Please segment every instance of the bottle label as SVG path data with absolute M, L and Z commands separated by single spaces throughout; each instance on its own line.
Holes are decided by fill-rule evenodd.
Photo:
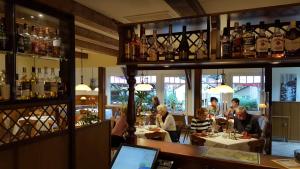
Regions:
M 241 53 L 242 43 L 242 38 L 240 37 L 236 37 L 236 39 L 235 37 L 233 41 L 232 52 L 238 52 L 240 54 Z
M 231 48 L 230 43 L 223 43 L 222 46 L 222 53 L 223 57 L 225 55 L 229 56 L 227 55 L 230 55 L 230 50 Z
M 256 42 L 256 51 L 260 53 L 267 52 L 268 52 L 269 48 L 269 40 L 266 38 L 258 38 Z
M 56 47 L 60 47 L 61 45 L 61 40 L 53 40 L 53 46 Z
M 285 39 L 285 49 L 289 52 L 294 52 L 298 50 L 299 48 L 300 50 L 300 37 L 293 40 L 287 39 Z
M 250 36 L 248 37 L 244 37 L 243 40 L 243 44 L 246 45 L 254 45 L 255 44 L 255 40 L 254 36 Z
M 283 37 L 274 37 L 273 39 L 272 37 L 271 44 L 271 50 L 274 51 L 283 51 L 284 49 L 284 41 Z

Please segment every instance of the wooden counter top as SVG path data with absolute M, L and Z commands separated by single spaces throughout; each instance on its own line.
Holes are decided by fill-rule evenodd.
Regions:
M 247 163 L 238 161 L 227 160 L 218 158 L 209 157 L 205 156 L 208 149 L 215 151 L 218 151 L 218 148 L 199 146 L 188 145 L 175 143 L 171 143 L 151 140 L 143 139 L 137 139 L 137 145 L 146 146 L 160 149 L 159 158 L 169 160 L 175 161 L 175 168 L 188 169 L 198 168 L 201 166 L 218 169 L 218 168 L 225 169 L 230 168 L 239 169 L 237 168 L 246 169 L 267 169 L 282 168 L 281 166 L 270 160 L 277 159 L 282 157 L 271 156 L 260 154 L 260 164 Z M 235 150 L 231 151 L 239 152 Z

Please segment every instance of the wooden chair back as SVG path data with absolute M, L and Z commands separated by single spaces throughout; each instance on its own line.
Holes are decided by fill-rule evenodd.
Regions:
M 147 139 L 157 140 L 162 141 L 164 141 L 166 133 L 162 132 L 154 132 L 152 133 L 146 133 L 145 136 Z
M 203 146 L 204 146 L 204 144 L 206 140 L 202 138 L 195 135 L 196 134 L 191 134 L 190 137 L 190 141 L 192 145 Z
M 250 152 L 263 153 L 264 148 L 265 144 L 265 140 L 263 139 L 259 139 L 257 140 L 248 142 Z

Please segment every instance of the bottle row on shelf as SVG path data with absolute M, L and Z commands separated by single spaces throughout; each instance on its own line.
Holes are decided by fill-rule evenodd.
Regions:
M 221 39 L 221 59 L 232 58 L 268 58 L 270 57 L 275 58 L 279 58 L 300 56 L 300 31 L 297 27 L 296 21 L 291 21 L 289 26 L 287 30 L 283 29 L 281 25 L 280 20 L 276 20 L 272 30 L 271 27 L 267 27 L 262 20 L 259 25 L 258 32 L 248 23 L 244 26 L 240 27 L 238 22 L 235 22 L 233 31 L 231 34 L 229 29 L 225 27 Z
M 278 59 L 288 57 L 300 57 L 300 32 L 296 21 L 291 21 L 289 26 L 285 25 L 278 20 L 276 20 L 274 24 L 267 24 L 273 26 L 268 26 L 262 21 L 257 28 L 249 23 L 240 27 L 238 22 L 235 22 L 233 30 L 229 28 L 225 27 L 219 41 L 220 45 L 219 53 L 217 54 L 216 59 L 268 58 L 276 58 Z M 126 33 L 127 33 L 125 40 L 124 51 L 124 61 L 134 61 L 139 62 L 146 61 L 175 61 L 180 60 L 184 61 L 189 60 L 214 60 L 214 57 L 208 58 L 208 50 L 207 45 L 206 32 L 200 31 L 186 32 L 186 26 L 183 26 L 182 32 L 179 36 L 178 32 L 175 36 L 172 32 L 172 25 L 169 25 L 169 32 L 167 36 L 157 35 L 157 30 L 153 30 L 153 36 L 145 36 L 145 29 L 141 26 L 140 38 L 134 31 L 128 29 Z M 191 36 L 191 34 L 196 36 Z

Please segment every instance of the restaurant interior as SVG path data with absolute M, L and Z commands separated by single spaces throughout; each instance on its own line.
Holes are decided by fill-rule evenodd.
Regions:
M 213 0 L 156 0 L 127 0 L 121 1 L 71 0 L 67 1 L 51 0 L 33 0 L 31 4 L 25 0 L 0 0 L 0 169 L 65 169 L 69 168 L 110 169 L 183 169 L 278 168 L 300 168 L 300 56 L 300 0 L 269 0 L 265 1 Z

